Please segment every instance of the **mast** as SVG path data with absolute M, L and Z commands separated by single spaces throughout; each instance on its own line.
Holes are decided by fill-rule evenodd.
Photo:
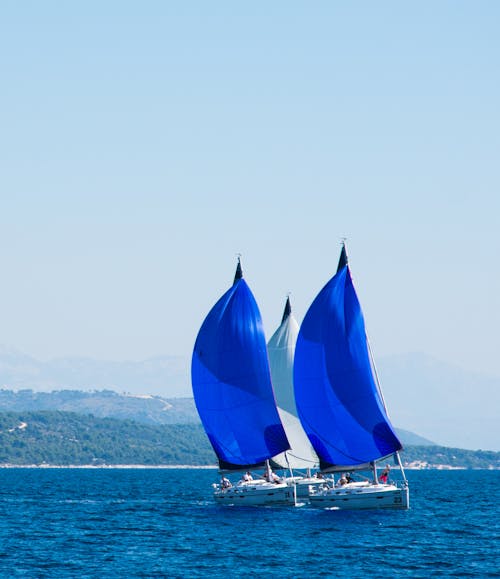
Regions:
M 284 312 L 282 318 L 281 323 L 282 325 L 289 316 L 290 316 L 291 312 L 291 306 L 290 302 L 289 295 L 287 295 L 287 300 L 285 305 Z
M 347 265 L 348 265 L 348 258 L 346 248 L 345 239 L 343 239 L 342 242 L 342 247 L 337 269 L 337 273 Z
M 285 322 L 290 315 L 291 313 L 291 306 L 289 296 L 288 294 L 281 322 L 281 325 Z M 284 454 L 285 458 L 290 474 L 293 480 L 293 471 L 290 465 L 288 454 L 288 451 L 285 451 Z
M 372 351 L 370 341 L 365 330 L 367 347 L 371 365 L 377 389 L 381 399 L 382 404 L 387 415 L 389 418 L 389 415 L 380 383 L 379 377 Z M 337 274 L 344 266 L 348 265 L 348 255 L 347 255 L 345 239 L 342 239 L 342 247 L 337 270 Z M 404 480 L 406 484 L 407 482 L 399 451 L 395 451 L 394 455 L 397 459 L 398 464 Z M 376 467 L 376 460 L 372 464 L 375 482 L 378 482 Z
M 292 449 L 272 458 L 274 463 L 283 469 L 288 469 L 293 478 L 293 469 L 302 469 L 316 465 L 318 460 L 299 420 L 295 400 L 293 384 L 293 364 L 296 340 L 299 330 L 298 324 L 294 317 L 289 293 L 287 294 L 281 320 L 279 325 L 267 344 L 274 394 L 279 414 Z
M 238 261 L 236 270 L 234 278 L 233 285 L 237 283 L 239 280 L 243 278 L 243 274 L 242 270 L 241 263 L 240 255 L 238 255 Z

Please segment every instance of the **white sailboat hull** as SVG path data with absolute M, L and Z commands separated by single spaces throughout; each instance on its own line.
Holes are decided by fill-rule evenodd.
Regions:
M 309 496 L 310 505 L 321 508 L 333 508 L 341 510 L 364 509 L 409 509 L 409 491 L 407 486 L 401 487 L 391 484 L 352 483 L 341 486 L 330 487 L 311 492 Z
M 281 479 L 293 488 L 294 484 L 296 488 L 296 494 L 297 498 L 308 499 L 310 494 L 314 489 L 318 489 L 320 486 L 324 485 L 324 480 L 321 480 L 315 477 L 307 477 L 295 476 Z
M 226 489 L 222 489 L 218 486 L 214 493 L 214 498 L 217 503 L 221 504 L 232 505 L 265 506 L 267 505 L 294 504 L 294 488 L 284 483 L 272 483 L 262 480 L 257 480 L 253 481 L 241 481 L 236 485 Z

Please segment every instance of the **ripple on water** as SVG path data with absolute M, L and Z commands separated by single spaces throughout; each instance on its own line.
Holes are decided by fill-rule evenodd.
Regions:
M 214 471 L 200 471 L 193 478 L 193 471 L 149 470 L 17 470 L 2 469 L 0 475 L 0 576 L 41 577 L 231 577 L 243 570 L 249 575 L 269 572 L 278 577 L 336 577 L 342 575 L 380 577 L 488 577 L 498 572 L 496 540 L 500 532 L 498 505 L 492 498 L 498 493 L 499 472 L 409 472 L 412 507 L 409 511 L 372 511 L 352 512 L 314 509 L 307 506 L 299 508 L 225 508 L 214 503 L 211 498 Z

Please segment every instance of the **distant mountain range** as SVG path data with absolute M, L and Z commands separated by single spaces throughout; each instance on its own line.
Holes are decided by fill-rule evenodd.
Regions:
M 128 361 L 120 362 L 73 357 L 69 358 L 59 358 L 43 362 L 9 347 L 0 346 L 0 386 L 13 389 L 32 389 L 36 391 L 48 391 L 67 389 L 81 390 L 106 389 L 140 395 L 142 394 L 161 395 L 169 397 L 191 397 L 190 368 L 187 358 L 176 356 L 162 356 L 139 361 Z
M 423 354 L 409 354 L 382 358 L 377 367 L 391 419 L 395 424 L 402 425 L 409 430 L 417 432 L 445 446 L 500 451 L 500 378 L 466 371 Z
M 393 423 L 442 445 L 472 449 L 500 450 L 500 423 L 498 412 L 500 405 L 500 378 L 469 372 L 422 354 L 409 354 L 382 358 L 376 362 L 385 398 Z M 36 392 L 59 390 L 106 390 L 133 395 L 149 395 L 166 399 L 191 397 L 190 374 L 190 363 L 187 357 L 163 356 L 141 361 L 114 362 L 79 358 L 63 358 L 43 362 L 10 348 L 2 347 L 0 351 L 0 387 L 17 390 L 30 389 Z

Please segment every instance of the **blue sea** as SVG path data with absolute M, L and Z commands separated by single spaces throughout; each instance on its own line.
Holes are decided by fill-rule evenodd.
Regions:
M 333 577 L 500 577 L 500 471 L 409 471 L 411 509 L 407 511 L 331 511 L 302 507 L 226 507 L 215 505 L 211 498 L 211 483 L 217 480 L 216 471 L 181 469 L 0 469 L 0 577 L 100 577 L 167 577 L 178 578 L 255 576 L 276 578 Z

